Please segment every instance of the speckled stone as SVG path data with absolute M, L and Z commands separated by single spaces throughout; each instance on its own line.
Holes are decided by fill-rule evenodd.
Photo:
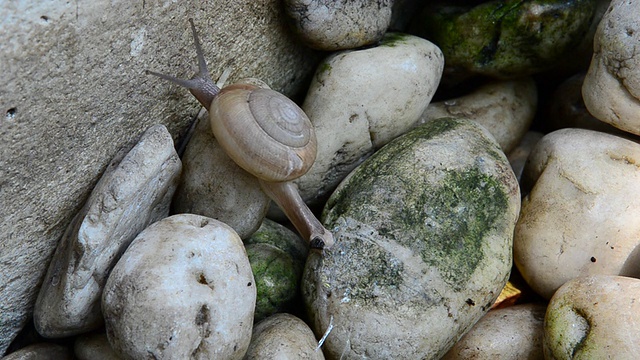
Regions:
M 636 219 L 640 209 L 640 198 L 630 195 L 640 192 L 640 144 L 614 135 L 583 129 L 563 129 L 545 135 L 530 154 L 522 176 L 522 191 L 527 194 L 523 200 L 520 214 L 514 236 L 514 262 L 531 288 L 543 297 L 549 299 L 562 284 L 576 277 L 597 274 L 621 275 L 636 277 L 640 276 L 640 222 Z
M 324 345 L 325 355 L 330 358 L 350 357 L 436 359 L 442 356 L 464 332 L 490 308 L 505 284 L 511 269 L 511 243 L 520 202 L 518 184 L 504 154 L 487 130 L 471 121 L 446 118 L 429 122 L 394 140 L 368 159 L 347 177 L 330 198 L 323 213 L 323 222 L 334 234 L 337 243 L 322 254 L 311 252 L 305 268 L 302 291 L 312 327 L 316 334 L 323 334 L 331 324 L 332 330 Z
M 355 48 L 376 42 L 381 39 L 388 27 L 391 20 L 393 0 L 336 0 L 332 1 L 320 0 L 286 0 L 283 5 L 290 20 L 292 27 L 305 44 L 316 49 L 331 51 Z
M 250 342 L 256 296 L 255 283 L 243 244 L 233 229 L 217 220 L 193 214 L 180 214 L 171 216 L 153 224 L 138 235 L 113 269 L 105 286 L 102 299 L 102 307 L 107 335 L 112 348 L 121 356 L 130 359 L 157 358 L 176 359 L 201 358 L 242 359 Z

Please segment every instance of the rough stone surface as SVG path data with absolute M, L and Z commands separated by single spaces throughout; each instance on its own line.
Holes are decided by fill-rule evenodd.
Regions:
M 544 324 L 544 347 L 545 359 L 613 359 L 630 360 L 637 359 L 640 351 L 640 280 L 635 278 L 607 275 L 593 275 L 574 279 L 566 283 L 558 290 L 549 303 Z
M 543 325 L 546 308 L 544 304 L 522 304 L 494 310 L 487 313 L 468 333 L 464 335 L 441 360 L 490 360 L 499 359 L 503 360 L 538 359 L 543 359 Z
M 230 80 L 251 76 L 262 78 L 274 88 L 290 95 L 298 91 L 315 66 L 316 55 L 297 41 L 287 28 L 279 0 L 217 2 L 186 1 L 174 2 L 138 2 L 97 0 L 90 2 L 26 2 L 4 1 L 0 3 L 0 201 L 0 319 L 0 355 L 28 319 L 41 281 L 57 242 L 108 164 L 120 148 L 135 141 L 146 128 L 157 123 L 165 124 L 176 140 L 201 107 L 185 90 L 144 74 L 144 69 L 150 69 L 173 75 L 190 77 L 195 68 L 194 49 L 187 19 L 193 17 L 199 31 L 212 76 L 217 77 L 226 66 L 234 70 Z
M 416 124 L 422 124 L 430 120 L 446 117 L 452 117 L 465 118 L 476 122 L 485 127 L 496 139 L 504 152 L 508 153 L 517 145 L 531 125 L 537 109 L 537 91 L 535 82 L 530 78 L 518 80 L 495 82 L 483 86 L 472 93 L 462 97 L 429 104 L 427 108 L 423 113 Z
M 285 0 L 284 4 L 285 10 L 291 21 L 292 28 L 308 46 L 321 50 L 332 51 L 359 47 L 376 42 L 381 39 L 390 24 L 392 12 L 393 0 L 336 0 L 332 1 L 320 0 Z
M 174 213 L 189 213 L 201 215 L 216 219 L 232 227 L 243 240 L 257 230 L 266 214 L 270 200 L 266 194 L 261 190 L 258 179 L 238 166 L 225 152 L 212 134 L 210 122 L 208 116 L 202 116 L 199 120 L 194 133 L 187 146 L 183 158 L 183 175 L 177 190 L 172 207 Z
M 251 337 L 256 295 L 255 283 L 243 244 L 233 229 L 217 220 L 193 214 L 173 215 L 155 223 L 139 234 L 115 266 L 105 286 L 102 305 L 108 339 L 114 350 L 125 359 L 165 358 L 170 359 L 213 359 L 241 359 L 246 351 Z
M 325 359 L 321 350 L 317 348 L 317 343 L 313 333 L 309 327 L 300 319 L 290 314 L 284 313 L 280 313 L 269 317 L 256 324 L 253 330 L 252 339 L 248 350 L 245 357 L 246 360 L 271 359 L 313 359 L 318 360 Z
M 528 194 L 523 200 L 520 216 L 515 230 L 514 243 L 514 261 L 524 278 L 533 290 L 548 300 L 562 284 L 578 276 L 597 274 L 640 276 L 640 222 L 636 219 L 640 209 L 640 198 L 632 195 L 640 192 L 640 144 L 609 134 L 580 129 L 564 129 L 548 134 L 540 140 L 530 155 L 522 177 L 523 192 Z
M 637 45 L 640 40 L 640 25 L 637 15 L 640 11 L 640 0 L 613 0 L 599 25 L 594 38 L 594 53 L 590 67 L 584 81 L 582 91 L 586 107 L 595 117 L 625 131 L 640 135 L 640 78 L 640 49 Z
M 335 236 L 336 244 L 322 253 L 310 252 L 303 276 L 302 291 L 314 334 L 320 337 L 331 324 L 333 328 L 323 345 L 327 358 L 346 358 L 438 359 L 492 306 L 506 282 L 511 269 L 511 243 L 520 203 L 518 184 L 505 156 L 487 130 L 472 121 L 449 119 L 431 121 L 394 140 L 358 167 L 335 191 L 324 208 L 323 221 Z
M 302 107 L 315 127 L 318 146 L 316 161 L 307 174 L 296 180 L 303 198 L 308 202 L 317 203 L 325 199 L 348 173 L 377 149 L 404 132 L 408 131 L 428 105 L 438 85 L 444 64 L 442 54 L 436 46 L 426 40 L 410 35 L 388 32 L 379 46 L 361 50 L 339 52 L 324 60 L 317 70 Z

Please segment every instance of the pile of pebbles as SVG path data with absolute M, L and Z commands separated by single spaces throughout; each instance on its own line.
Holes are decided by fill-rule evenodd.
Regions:
M 13 352 L 2 359 L 23 359 L 46 356 L 62 359 L 223 359 L 294 358 L 475 359 L 632 358 L 640 352 L 640 332 L 635 320 L 640 314 L 640 224 L 636 222 L 640 200 L 634 196 L 640 189 L 640 67 L 638 53 L 640 38 L 640 1 L 493 1 L 463 6 L 437 2 L 419 10 L 412 1 L 285 1 L 284 7 L 298 36 L 312 48 L 329 52 L 318 67 L 301 106 L 315 127 L 318 144 L 316 161 L 307 174 L 294 181 L 305 201 L 320 213 L 322 222 L 335 238 L 335 246 L 322 250 L 310 249 L 263 194 L 258 181 L 228 158 L 216 141 L 206 117 L 200 119 L 182 157 L 178 154 L 168 131 L 161 124 L 149 128 L 134 147 L 115 157 L 61 240 L 39 294 L 34 313 L 35 330 L 47 340 Z M 396 13 L 415 14 L 410 22 L 393 19 Z

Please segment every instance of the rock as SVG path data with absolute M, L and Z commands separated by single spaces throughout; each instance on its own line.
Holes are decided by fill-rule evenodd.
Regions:
M 382 38 L 390 23 L 392 12 L 393 0 L 380 0 L 376 1 L 356 0 L 325 1 L 321 0 L 285 0 L 284 5 L 286 13 L 289 17 L 293 29 L 306 45 L 316 49 L 330 51 L 355 48 L 374 43 Z
M 536 292 L 547 299 L 566 281 L 581 275 L 600 274 L 640 276 L 640 258 L 637 250 L 640 243 L 640 227 L 636 215 L 640 210 L 640 199 L 630 195 L 640 192 L 640 144 L 613 135 L 582 129 L 563 129 L 546 135 L 538 144 L 529 157 L 522 179 L 523 192 L 528 194 L 524 199 L 514 238 L 514 260 L 523 277 Z
M 114 350 L 122 357 L 138 359 L 147 357 L 184 359 L 189 358 L 209 358 L 242 359 L 250 342 L 256 295 L 255 283 L 243 245 L 237 234 L 228 226 L 216 220 L 192 214 L 181 214 L 166 218 L 145 229 L 133 242 L 113 269 L 104 290 L 102 307 L 109 341 Z
M 186 77 L 192 76 L 195 53 L 187 19 L 194 16 L 212 74 L 215 78 L 228 66 L 234 70 L 230 80 L 253 76 L 263 79 L 276 89 L 290 95 L 302 90 L 319 56 L 301 44 L 283 25 L 285 18 L 278 0 L 218 2 L 183 1 L 162 3 L 140 2 L 116 2 L 99 0 L 90 2 L 40 2 L 36 3 L 0 2 L 0 13 L 8 15 L 0 28 L 0 63 L 3 69 L 0 73 L 0 182 L 0 236 L 2 243 L 0 259 L 0 356 L 30 318 L 39 288 L 59 239 L 88 196 L 103 171 L 120 148 L 131 145 L 151 125 L 161 123 L 167 126 L 174 139 L 179 138 L 200 107 L 188 92 L 146 75 L 145 69 Z
M 582 92 L 587 110 L 597 118 L 618 128 L 640 136 L 640 121 L 637 116 L 640 111 L 640 49 L 636 46 L 640 40 L 640 24 L 637 20 L 637 14 L 640 10 L 640 1 L 635 0 L 629 1 L 613 0 L 599 25 L 594 38 L 594 53 L 589 70 L 584 80 Z
M 321 350 L 317 348 L 317 343 L 313 333 L 309 327 L 300 319 L 292 315 L 285 313 L 281 313 L 270 316 L 259 323 L 254 327 L 251 343 L 245 357 L 246 360 L 269 359 L 325 359 Z
M 242 241 L 246 244 L 244 245 L 259 244 L 267 244 L 275 247 L 285 252 L 295 260 L 303 263 L 306 262 L 307 255 L 309 250 L 307 242 L 302 240 L 297 234 L 288 228 L 272 220 L 265 218 L 257 231 L 250 237 Z
M 524 136 L 516 148 L 511 151 L 508 155 L 508 159 L 510 163 L 515 175 L 519 182 L 520 182 L 523 171 L 528 157 L 535 146 L 544 135 L 542 133 L 534 131 L 527 131 Z
M 318 151 L 315 163 L 307 174 L 296 180 L 302 196 L 307 202 L 316 203 L 327 197 L 347 174 L 373 152 L 394 138 L 408 130 L 428 105 L 437 87 L 441 74 L 444 60 L 439 49 L 428 41 L 413 36 L 396 33 L 387 33 L 378 47 L 361 50 L 340 52 L 329 57 L 319 66 L 302 107 L 314 125 L 318 142 Z
M 220 146 L 213 135 L 208 115 L 200 118 L 194 133 L 187 146 L 183 158 L 183 175 L 175 196 L 172 209 L 177 213 L 189 213 L 201 215 L 216 219 L 232 227 L 243 240 L 257 230 L 266 214 L 270 200 L 261 189 L 257 178 L 248 173 L 233 162 Z
M 549 0 L 537 0 L 522 2 L 488 1 L 474 7 L 469 7 L 450 5 L 430 5 L 425 8 L 414 25 L 414 32 L 432 41 L 442 49 L 446 59 L 445 73 L 463 73 L 478 74 L 501 78 L 514 78 L 535 74 L 561 65 L 563 59 L 568 58 L 575 62 L 574 55 L 592 24 L 596 7 L 596 0 L 575 0 L 571 1 Z
M 123 359 L 117 355 L 109 343 L 105 333 L 95 333 L 93 334 L 78 336 L 75 341 L 74 346 L 74 353 L 77 360 L 118 360 Z
M 569 78 L 560 84 L 551 97 L 549 107 L 549 115 L 547 127 L 551 130 L 557 130 L 563 128 L 579 128 L 611 133 L 620 136 L 629 136 L 631 135 L 611 125 L 601 121 L 590 114 L 585 105 L 582 95 L 582 87 L 586 73 L 580 73 Z
M 422 124 L 428 121 L 444 117 L 452 117 L 465 118 L 477 122 L 488 130 L 495 138 L 504 152 L 508 153 L 516 146 L 528 130 L 535 115 L 537 106 L 537 91 L 535 83 L 531 78 L 516 80 L 495 82 L 485 85 L 468 95 L 454 99 L 429 104 L 416 124 Z
M 448 118 L 431 121 L 394 140 L 354 170 L 334 192 L 324 209 L 323 222 L 335 234 L 336 244 L 322 254 L 310 252 L 303 275 L 302 292 L 310 319 L 310 324 L 317 336 L 334 325 L 324 344 L 325 356 L 332 358 L 346 357 L 436 359 L 442 356 L 469 327 L 488 311 L 507 281 L 511 267 L 511 249 L 513 230 L 519 209 L 520 197 L 517 181 L 497 143 L 485 129 L 473 122 Z
M 256 300 L 256 306 L 254 316 L 254 323 L 278 312 L 290 311 L 295 308 L 298 297 L 300 281 L 302 274 L 304 263 L 293 259 L 289 254 L 274 246 L 266 244 L 250 244 L 246 246 L 247 255 L 249 259 L 254 277 L 257 291 Z
M 543 359 L 543 324 L 546 306 L 539 304 L 523 304 L 490 311 L 464 335 L 441 360 L 487 360 L 502 359 L 506 360 L 531 359 Z
M 640 279 L 607 275 L 593 275 L 570 280 L 557 290 L 549 303 L 544 325 L 544 350 L 546 359 L 636 359 L 640 353 L 640 328 L 637 320 L 640 315 Z
M 3 360 L 71 360 L 72 356 L 69 350 L 65 347 L 60 345 L 49 343 L 37 343 L 39 344 L 30 345 L 1 358 Z
M 309 251 L 307 242 L 303 241 L 297 234 L 285 227 L 271 220 L 265 218 L 259 229 L 250 237 L 244 240 L 245 245 L 256 283 L 257 295 L 254 324 L 277 312 L 295 312 L 299 310 L 299 303 L 301 303 L 299 296 L 300 282 L 304 265 Z
M 121 255 L 137 235 L 150 224 L 168 216 L 170 202 L 177 185 L 181 169 L 181 162 L 175 150 L 172 138 L 163 125 L 155 125 L 145 132 L 135 146 L 127 153 L 122 152 L 112 161 L 82 209 L 68 227 L 55 253 L 37 299 L 34 311 L 34 321 L 37 331 L 42 335 L 49 338 L 65 337 L 90 331 L 102 325 L 102 314 L 100 308 L 101 295 L 109 273 Z

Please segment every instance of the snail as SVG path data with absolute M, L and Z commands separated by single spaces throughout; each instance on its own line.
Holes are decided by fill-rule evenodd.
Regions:
M 296 186 L 292 181 L 306 173 L 315 161 L 317 145 L 314 128 L 304 111 L 286 96 L 263 85 L 258 85 L 259 81 L 243 81 L 220 88 L 211 80 L 201 46 L 193 20 L 189 19 L 196 49 L 199 71 L 192 79 L 182 79 L 150 71 L 146 72 L 185 87 L 186 87 L 209 112 L 212 131 L 220 145 L 230 158 L 243 169 L 257 178 L 263 191 L 280 207 L 303 238 L 307 240 L 312 248 L 323 249 L 334 245 L 333 235 L 320 222 L 303 201 Z

